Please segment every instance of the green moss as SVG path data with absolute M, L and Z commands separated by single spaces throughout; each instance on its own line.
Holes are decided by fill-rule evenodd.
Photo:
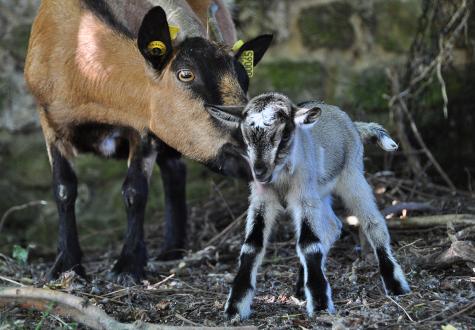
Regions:
M 411 0 L 407 1 L 395 0 L 385 0 L 376 2 L 374 12 L 376 13 L 375 22 L 376 20 L 374 35 L 375 33 L 375 40 L 385 51 L 403 53 L 409 49 L 415 35 L 417 28 L 417 23 L 421 10 L 420 0 Z
M 4 102 L 8 95 L 7 88 L 7 84 L 6 80 L 2 77 L 0 77 L 0 111 L 1 113 L 4 109 Z
M 3 40 L 0 45 L 4 48 L 9 50 L 15 57 L 21 59 L 25 58 L 28 45 L 29 37 L 31 29 L 31 24 L 23 24 L 21 25 L 15 26 L 9 34 L 8 37 Z
M 310 49 L 325 48 L 345 49 L 350 48 L 354 40 L 354 32 L 350 20 L 352 10 L 350 5 L 337 2 L 326 5 L 314 6 L 303 10 L 298 20 L 298 24 L 302 37 L 304 46 Z
M 384 94 L 389 94 L 388 87 L 388 82 L 383 68 L 370 68 L 356 74 L 351 85 L 350 92 L 350 98 L 352 103 L 357 107 L 361 108 L 366 111 L 372 111 L 377 110 L 378 112 L 388 107 L 388 104 L 384 97 Z
M 269 63 L 264 63 L 259 65 L 256 69 L 256 73 L 255 77 L 251 79 L 251 94 L 254 95 L 264 92 L 271 91 L 276 91 L 284 93 L 296 102 L 305 100 L 321 98 L 324 93 L 324 80 L 326 75 L 323 66 L 318 62 L 295 62 L 285 60 Z

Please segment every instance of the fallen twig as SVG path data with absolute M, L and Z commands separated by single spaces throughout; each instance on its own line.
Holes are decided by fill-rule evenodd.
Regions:
M 149 323 L 138 321 L 132 324 L 122 323 L 110 317 L 102 310 L 98 307 L 89 303 L 87 300 L 62 292 L 44 289 L 29 287 L 23 288 L 0 288 L 0 305 L 4 305 L 14 303 L 26 308 L 33 308 L 42 311 L 51 310 L 52 315 L 53 314 L 72 319 L 93 329 L 110 330 L 122 329 L 120 330 L 135 329 L 151 330 L 186 329 L 194 330 L 197 329 L 225 329 L 220 327 L 215 328 L 199 326 L 200 327 L 179 327 Z M 235 330 L 246 330 L 257 329 L 256 327 L 234 327 Z M 53 303 L 53 308 L 51 309 L 51 303 Z
M 469 214 L 448 214 L 444 215 L 423 216 L 415 217 L 409 217 L 404 219 L 400 219 L 396 218 L 387 221 L 388 228 L 394 229 L 413 228 L 424 228 L 436 226 L 445 225 L 450 222 L 454 225 L 471 225 L 475 224 L 475 215 Z
M 427 203 L 411 202 L 402 202 L 404 203 L 400 203 L 393 205 L 389 206 L 385 208 L 381 211 L 384 216 L 391 215 L 389 214 L 394 214 L 396 215 L 400 213 L 404 210 L 413 211 L 433 211 L 437 210 L 434 207 Z
M 392 298 L 389 296 L 386 297 L 391 301 L 403 311 L 411 322 L 415 322 L 405 309 L 397 302 Z
M 242 222 L 242 221 L 245 217 L 247 213 L 248 212 L 244 212 L 234 220 L 225 228 L 222 231 L 212 238 L 207 242 L 206 242 L 205 246 L 209 246 L 213 244 L 220 239 L 226 235 L 234 228 Z

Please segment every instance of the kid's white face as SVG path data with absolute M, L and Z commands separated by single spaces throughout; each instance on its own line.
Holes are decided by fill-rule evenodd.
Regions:
M 259 112 L 248 111 L 244 119 L 241 124 L 241 129 L 244 141 L 247 147 L 246 153 L 255 180 L 264 183 L 271 183 L 276 168 L 287 156 L 293 129 L 292 119 L 285 114 L 290 111 L 282 107 L 280 102 L 276 105 L 271 103 L 267 105 Z

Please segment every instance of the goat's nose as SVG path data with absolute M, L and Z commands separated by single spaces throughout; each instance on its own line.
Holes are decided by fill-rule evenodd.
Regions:
M 261 177 L 266 174 L 267 169 L 264 163 L 256 163 L 254 166 L 254 170 L 256 177 Z

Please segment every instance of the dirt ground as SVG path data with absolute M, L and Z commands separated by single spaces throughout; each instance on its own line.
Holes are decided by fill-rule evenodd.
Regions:
M 391 229 L 394 251 L 406 274 L 412 290 L 410 294 L 399 297 L 385 297 L 374 259 L 371 253 L 361 253 L 357 228 L 345 226 L 341 237 L 330 253 L 327 264 L 327 271 L 337 311 L 335 315 L 321 313 L 311 320 L 306 317 L 304 303 L 293 296 L 298 266 L 291 224 L 283 218 L 274 234 L 263 265 L 258 274 L 258 282 L 252 317 L 241 324 L 276 329 L 309 329 L 313 328 L 352 329 L 380 328 L 389 329 L 454 329 L 446 326 L 450 325 L 457 329 L 475 329 L 475 264 L 468 262 L 456 262 L 444 266 L 428 263 L 424 257 L 449 249 L 455 234 L 468 226 L 443 225 L 427 228 Z M 218 184 L 206 202 L 191 203 L 190 210 L 189 250 L 185 259 L 171 262 L 161 262 L 154 259 L 162 240 L 161 225 L 149 224 L 146 230 L 150 259 L 147 280 L 140 285 L 127 288 L 106 281 L 106 275 L 120 249 L 120 242 L 107 251 L 85 251 L 84 265 L 92 279 L 86 282 L 72 274 L 66 274 L 57 282 L 45 283 L 42 278 L 54 259 L 53 255 L 34 258 L 28 265 L 23 265 L 4 255 L 0 256 L 1 285 L 15 286 L 14 282 L 41 287 L 45 286 L 73 294 L 99 306 L 111 316 L 123 322 L 144 321 L 174 325 L 232 326 L 223 316 L 223 307 L 237 264 L 237 260 L 243 233 L 243 221 L 246 204 L 245 191 L 226 180 Z M 372 176 L 371 181 L 377 193 L 378 202 L 383 208 L 395 200 L 404 201 L 429 202 L 433 210 L 424 212 L 410 211 L 408 215 L 451 213 L 475 213 L 473 198 L 467 193 L 450 194 L 441 187 L 435 186 L 422 188 L 416 183 L 393 178 Z M 9 305 L 0 308 L 0 329 L 20 328 L 43 329 L 59 327 L 85 329 L 69 320 L 50 315 Z M 388 221 L 402 221 L 397 215 Z

